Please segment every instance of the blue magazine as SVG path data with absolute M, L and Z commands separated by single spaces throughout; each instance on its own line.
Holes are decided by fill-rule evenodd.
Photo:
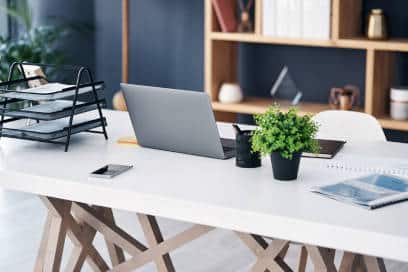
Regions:
M 333 199 L 344 202 L 361 206 L 370 209 L 374 209 L 399 202 L 408 200 L 408 182 L 405 180 L 394 176 L 384 175 L 371 175 L 349 180 L 331 185 L 312 188 L 312 192 L 318 193 Z

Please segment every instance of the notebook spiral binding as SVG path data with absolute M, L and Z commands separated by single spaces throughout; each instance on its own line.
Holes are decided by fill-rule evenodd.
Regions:
M 358 165 L 352 166 L 345 163 L 337 162 L 331 162 L 326 165 L 326 168 L 330 169 L 339 170 L 350 172 L 372 173 L 375 174 L 395 175 L 404 176 L 408 176 L 408 167 L 407 169 L 395 167 L 385 167 L 383 168 L 379 167 L 375 167 L 364 165 Z

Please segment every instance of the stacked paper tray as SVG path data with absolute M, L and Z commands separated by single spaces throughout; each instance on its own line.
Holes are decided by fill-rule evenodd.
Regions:
M 54 101 L 50 101 L 44 102 L 38 105 L 33 106 L 18 110 L 5 110 L 4 115 L 10 117 L 25 118 L 40 120 L 53 120 L 62 118 L 67 117 L 71 115 L 72 111 L 73 102 L 69 100 L 58 100 Z M 78 101 L 75 108 L 75 114 L 83 113 L 89 111 L 97 109 L 97 104 L 94 102 L 84 102 Z M 101 105 L 106 103 L 104 99 L 98 101 Z
M 42 85 L 38 87 L 26 89 L 14 90 L 4 90 L 0 93 L 0 97 L 9 98 L 13 98 L 26 100 L 37 101 L 54 100 L 66 98 L 74 95 L 76 91 L 76 86 L 58 83 L 47 83 L 49 84 Z M 87 93 L 93 91 L 92 85 L 94 85 L 96 91 L 103 90 L 104 86 L 104 82 L 97 82 L 93 84 L 83 84 L 79 86 L 78 94 L 82 94 Z
M 56 120 L 37 123 L 32 124 L 23 126 L 18 128 L 2 128 L 2 136 L 5 137 L 33 140 L 39 140 L 48 141 L 66 137 L 68 134 L 69 118 L 65 118 Z M 73 124 L 71 130 L 71 134 L 75 134 L 102 126 L 102 122 L 100 118 L 96 119 L 88 120 L 82 118 L 74 117 Z M 104 117 L 103 122 L 106 126 L 106 120 Z

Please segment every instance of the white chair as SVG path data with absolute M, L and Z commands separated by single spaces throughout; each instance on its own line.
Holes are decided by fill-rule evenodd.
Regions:
M 374 117 L 368 114 L 358 112 L 348 111 L 329 110 L 320 113 L 314 116 L 313 120 L 317 122 L 319 126 L 319 130 L 317 134 L 317 138 L 326 139 L 332 139 L 345 140 L 349 142 L 354 141 L 386 141 L 386 137 L 380 124 Z M 377 263 L 379 267 L 385 271 L 385 268 L 383 260 L 379 258 L 369 257 L 364 257 L 351 253 L 345 252 L 341 261 L 340 272 L 343 267 L 351 267 L 355 268 L 355 264 L 359 265 L 363 262 Z
M 316 138 L 327 139 L 334 139 L 350 141 L 386 141 L 386 137 L 380 124 L 375 118 L 368 114 L 351 111 L 346 111 L 330 110 L 319 113 L 312 118 L 319 124 L 319 130 Z

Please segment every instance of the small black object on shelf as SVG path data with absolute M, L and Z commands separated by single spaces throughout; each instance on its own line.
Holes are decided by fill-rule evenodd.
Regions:
M 252 130 L 241 130 L 238 125 L 234 124 L 233 127 L 236 133 L 236 142 L 235 146 L 236 154 L 236 166 L 243 168 L 255 168 L 261 166 L 261 157 L 259 152 L 253 152 L 251 146 L 251 136 Z
M 72 65 L 58 65 L 21 62 L 16 62 L 11 65 L 9 70 L 8 81 L 0 83 L 0 112 L 1 116 L 0 125 L 0 137 L 12 138 L 64 145 L 67 153 L 72 135 L 83 132 L 103 134 L 106 140 L 108 139 L 106 129 L 107 123 L 102 111 L 102 106 L 106 104 L 105 98 L 98 98 L 98 93 L 104 90 L 104 81 L 95 82 L 90 69 L 82 66 Z M 70 71 L 74 73 L 75 82 L 70 85 L 50 81 L 45 76 L 42 69 L 49 69 L 55 71 Z M 13 126 L 9 127 L 4 126 L 23 119 L 36 121 L 36 123 L 20 127 Z M 99 116 L 93 119 L 87 118 L 81 118 L 77 115 L 96 110 Z M 33 75 L 26 71 L 25 67 L 37 67 L 41 72 Z M 90 101 L 85 102 L 78 100 L 81 94 L 90 93 Z M 17 103 L 30 106 L 22 108 L 12 108 Z M 16 89 L 9 89 L 17 85 Z M 101 130 L 93 130 L 101 127 Z

